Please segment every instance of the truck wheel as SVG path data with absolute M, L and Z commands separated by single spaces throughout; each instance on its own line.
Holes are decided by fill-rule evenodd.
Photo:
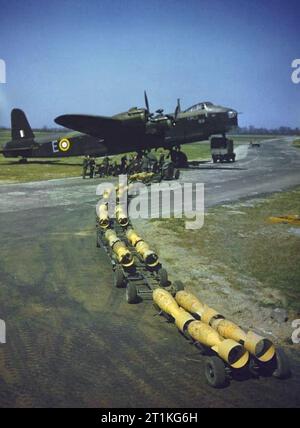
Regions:
M 236 156 L 234 153 L 232 157 L 232 162 L 235 162 L 236 158 Z
M 114 272 L 114 286 L 118 288 L 120 288 L 124 286 L 124 274 L 122 269 L 121 266 L 117 265 L 116 266 Z
M 215 388 L 221 388 L 225 386 L 226 384 L 226 375 L 225 366 L 223 362 L 220 358 L 216 356 L 214 356 L 206 358 L 205 365 L 205 373 L 206 379 L 209 385 Z
M 183 285 L 182 281 L 178 280 L 176 281 L 174 281 L 173 285 L 176 291 L 176 293 L 180 291 L 184 290 L 184 283 Z
M 168 278 L 168 274 L 165 268 L 160 268 L 158 272 L 159 281 L 162 288 L 163 287 L 167 287 L 169 284 Z
M 129 283 L 127 284 L 126 293 L 126 299 L 129 304 L 132 304 L 137 303 L 138 299 L 137 290 L 135 285 L 131 283 Z
M 276 368 L 274 372 L 273 371 L 273 376 L 279 379 L 285 379 L 289 377 L 291 373 L 290 368 L 289 360 L 286 354 L 282 348 L 277 348 L 275 357 L 276 361 Z
M 214 156 L 212 156 L 213 163 L 217 163 L 217 158 Z

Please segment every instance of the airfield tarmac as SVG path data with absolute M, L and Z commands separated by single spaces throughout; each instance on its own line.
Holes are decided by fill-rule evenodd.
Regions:
M 113 289 L 111 267 L 105 255 L 95 245 L 95 188 L 99 180 L 70 179 L 0 186 L 0 222 L 1 238 L 0 259 L 0 318 L 7 322 L 7 344 L 0 344 L 0 406 L 47 407 L 62 406 L 107 407 L 239 407 L 243 406 L 260 407 L 300 406 L 300 365 L 294 361 L 292 378 L 284 381 L 268 378 L 233 381 L 227 389 L 215 390 L 206 385 L 203 370 L 203 357 L 179 335 L 173 325 L 156 316 L 151 304 L 127 305 L 124 290 Z M 207 207 L 286 189 L 300 184 L 300 150 L 292 147 L 290 139 L 266 141 L 258 148 L 239 147 L 237 164 L 204 164 L 194 169 L 184 171 L 180 180 L 205 182 L 205 202 Z

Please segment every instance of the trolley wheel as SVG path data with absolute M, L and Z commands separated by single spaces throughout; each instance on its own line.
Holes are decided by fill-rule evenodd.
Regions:
M 122 266 L 116 265 L 114 272 L 114 286 L 118 288 L 120 288 L 124 286 L 124 280 L 125 280 L 123 271 L 121 267 Z
M 216 356 L 214 356 L 206 358 L 205 365 L 205 373 L 206 379 L 209 385 L 215 388 L 221 388 L 225 386 L 226 384 L 226 373 L 225 366 L 223 362 L 220 358 Z
M 132 304 L 137 303 L 138 299 L 138 297 L 137 290 L 135 285 L 131 283 L 129 283 L 127 284 L 126 293 L 126 299 L 129 304 Z
M 291 373 L 290 368 L 289 360 L 286 354 L 282 348 L 277 348 L 276 351 L 275 359 L 276 363 L 276 368 L 273 373 L 273 376 L 279 379 L 285 379 L 289 377 Z
M 166 270 L 167 269 L 161 268 L 158 271 L 159 282 L 160 282 L 161 287 L 167 287 L 169 284 L 168 278 L 168 274 Z
M 180 291 L 184 290 L 184 283 L 183 285 L 182 281 L 178 280 L 176 281 L 174 281 L 173 285 L 177 294 L 178 291 Z
M 179 169 L 175 169 L 174 178 L 176 180 L 178 180 L 180 176 L 180 170 Z

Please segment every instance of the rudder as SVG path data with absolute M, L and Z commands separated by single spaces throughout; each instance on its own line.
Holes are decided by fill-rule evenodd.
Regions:
M 25 114 L 22 110 L 18 109 L 13 109 L 11 113 L 11 132 L 12 140 L 20 140 L 25 139 L 34 138 L 34 134 L 28 121 Z

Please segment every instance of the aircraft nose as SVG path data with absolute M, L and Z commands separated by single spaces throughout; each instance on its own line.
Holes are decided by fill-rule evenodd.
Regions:
M 231 119 L 237 118 L 238 114 L 238 112 L 236 110 L 232 109 L 228 108 L 230 109 L 227 109 L 227 113 L 230 120 Z

